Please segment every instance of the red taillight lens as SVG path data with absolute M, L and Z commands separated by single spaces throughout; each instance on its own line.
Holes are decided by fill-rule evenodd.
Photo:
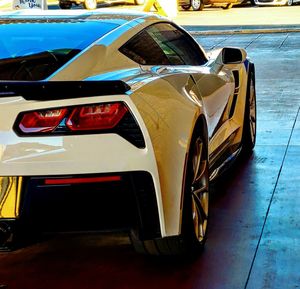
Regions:
M 22 132 L 27 133 L 48 132 L 54 130 L 60 123 L 63 120 L 67 113 L 67 108 L 62 108 L 64 109 L 42 110 L 44 111 L 32 112 L 24 114 L 20 122 L 19 127 Z
M 72 112 L 67 121 L 66 124 L 69 129 L 73 131 L 88 130 L 92 130 L 111 129 L 115 127 L 119 122 L 127 111 L 127 107 L 122 103 L 112 103 L 108 104 L 103 104 L 91 105 L 80 107 L 75 108 Z
M 17 129 L 21 134 L 50 133 L 57 132 L 61 133 L 82 132 L 105 130 L 113 129 L 120 121 L 129 109 L 121 102 L 116 102 L 114 103 L 110 103 L 94 104 L 82 106 L 77 106 L 36 111 L 32 112 L 24 113 L 17 119 L 19 120 L 16 125 Z

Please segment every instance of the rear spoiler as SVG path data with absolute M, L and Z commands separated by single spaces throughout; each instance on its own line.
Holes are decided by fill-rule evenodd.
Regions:
M 123 94 L 130 90 L 130 86 L 125 83 L 126 82 L 116 80 L 118 81 L 0 81 L 0 97 L 17 96 L 21 96 L 27 100 L 39 100 L 39 101 L 64 99 L 84 97 L 108 95 Z

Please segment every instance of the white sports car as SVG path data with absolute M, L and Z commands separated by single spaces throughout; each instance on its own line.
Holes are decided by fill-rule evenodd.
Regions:
M 1 246 L 5 248 L 38 232 L 124 230 L 129 232 L 136 251 L 151 254 L 174 255 L 193 254 L 201 249 L 206 239 L 209 205 L 209 182 L 216 178 L 238 154 L 250 154 L 255 144 L 256 125 L 255 77 L 254 64 L 247 59 L 245 50 L 228 47 L 210 52 L 209 58 L 202 48 L 185 30 L 168 20 L 152 14 L 134 13 L 62 11 L 19 11 L 0 14 L 0 236 Z

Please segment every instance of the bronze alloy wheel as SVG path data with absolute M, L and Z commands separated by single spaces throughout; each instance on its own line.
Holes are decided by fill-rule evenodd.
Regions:
M 194 144 L 192 159 L 192 177 L 191 188 L 190 188 L 192 196 L 192 215 L 195 235 L 199 242 L 203 242 L 206 236 L 209 205 L 209 200 L 208 167 L 208 163 L 203 143 L 200 137 L 198 137 Z
M 194 137 L 192 139 L 186 171 L 185 182 L 185 193 L 183 202 L 182 223 L 181 235 L 143 241 L 139 240 L 137 236 L 134 232 L 131 232 L 130 237 L 136 251 L 140 253 L 155 255 L 191 256 L 194 256 L 201 251 L 205 243 L 207 230 L 209 205 L 209 180 L 208 163 L 207 144 L 204 143 L 201 137 Z

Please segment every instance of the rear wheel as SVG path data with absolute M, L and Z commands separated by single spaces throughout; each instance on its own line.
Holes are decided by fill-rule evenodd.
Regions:
M 287 5 L 288 6 L 292 6 L 293 4 L 293 0 L 287 0 L 286 6 Z
M 83 3 L 84 8 L 88 10 L 93 10 L 97 8 L 97 0 L 85 0 Z
M 256 101 L 255 78 L 255 69 L 254 64 L 250 63 L 249 71 L 248 75 L 247 94 L 245 109 L 243 129 L 242 142 L 242 152 L 245 156 L 251 154 L 256 142 Z
M 191 0 L 191 5 L 193 10 L 196 11 L 202 11 L 204 9 L 204 5 L 202 1 L 204 0 Z
M 201 136 L 194 136 L 192 140 L 190 149 L 186 172 L 185 187 L 185 192 L 183 204 L 182 221 L 182 227 L 181 234 L 178 236 L 169 237 L 153 240 L 145 241 L 141 241 L 133 234 L 131 235 L 131 239 L 136 251 L 140 253 L 156 255 L 191 256 L 198 252 L 200 252 L 204 245 L 206 240 L 209 204 L 209 184 L 208 161 L 208 155 L 207 144 Z

